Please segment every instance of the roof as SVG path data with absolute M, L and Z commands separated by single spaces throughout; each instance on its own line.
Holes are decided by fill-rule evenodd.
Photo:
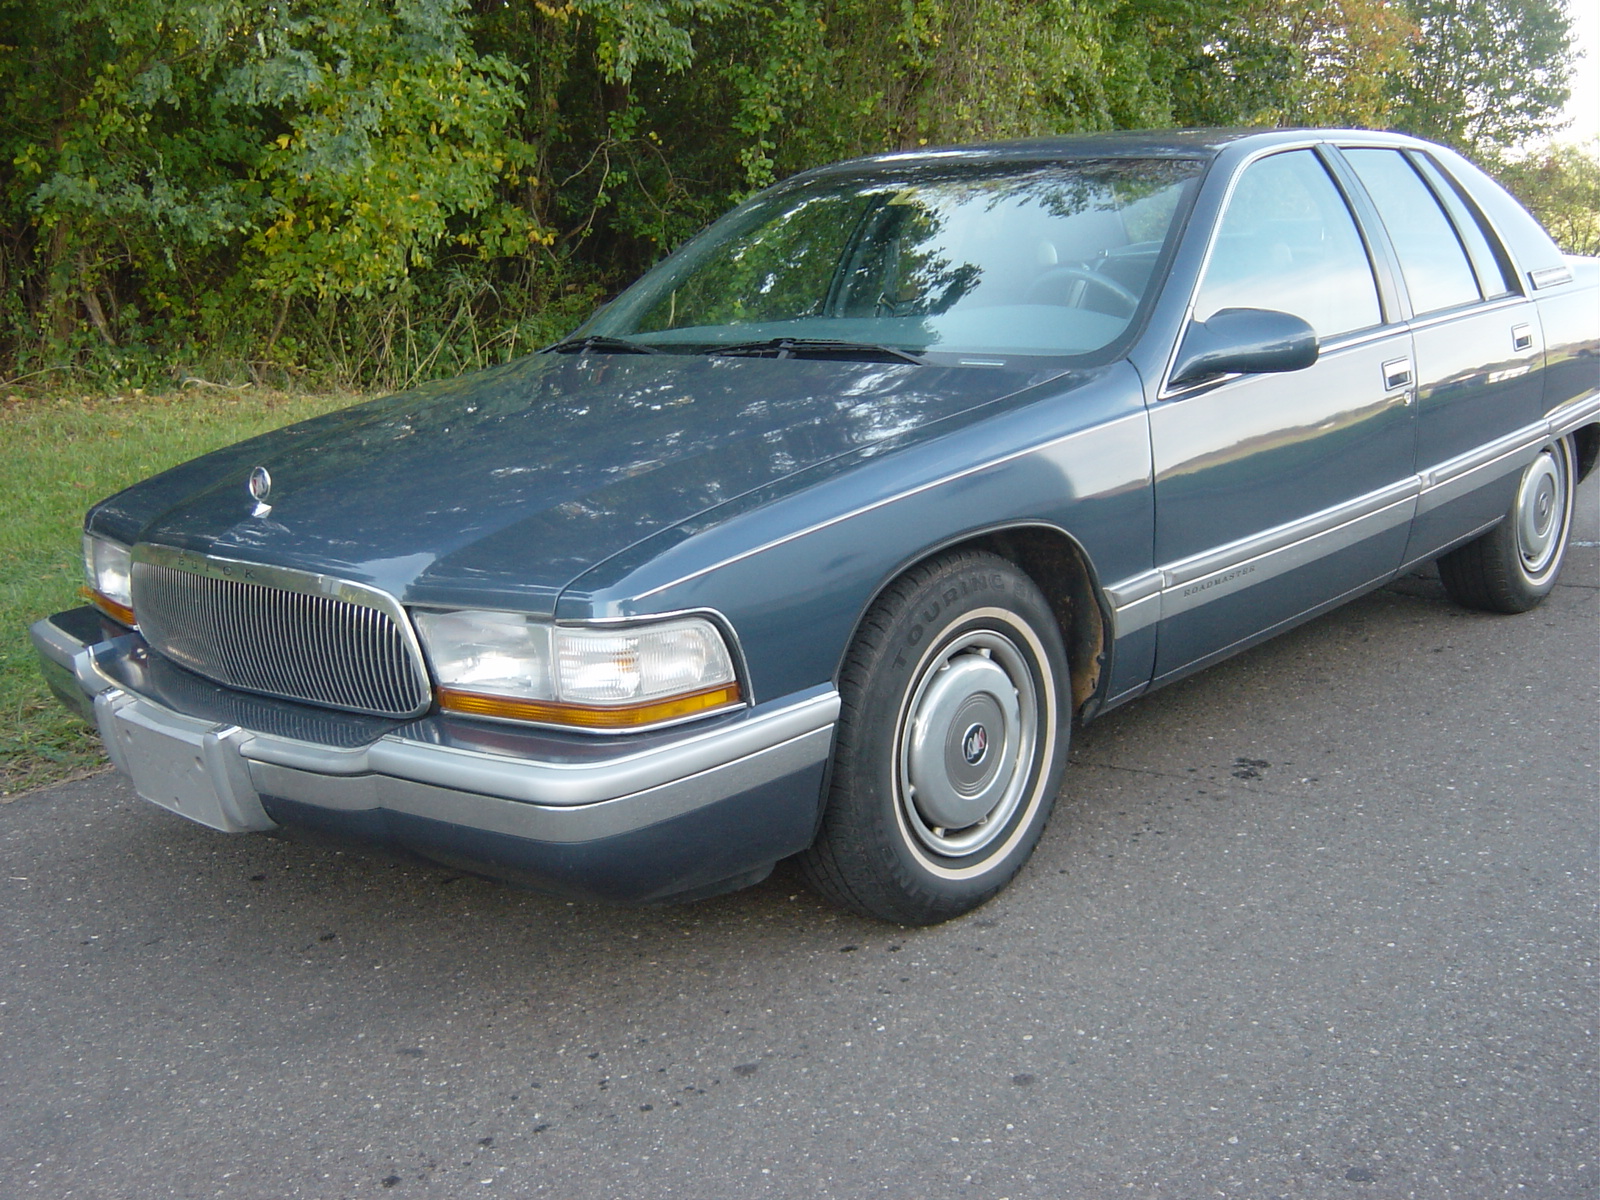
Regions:
M 1264 128 L 1214 128 L 1210 129 L 1132 130 L 914 149 L 852 159 L 802 172 L 802 176 L 888 165 L 893 167 L 988 162 L 994 163 L 1119 158 L 1173 158 L 1210 160 L 1234 144 L 1254 142 L 1266 146 L 1282 142 L 1303 142 L 1310 137 L 1341 141 L 1353 138 L 1393 144 L 1418 144 L 1403 135 L 1351 129 Z

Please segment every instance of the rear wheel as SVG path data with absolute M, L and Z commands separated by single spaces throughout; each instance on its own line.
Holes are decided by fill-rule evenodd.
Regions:
M 1546 445 L 1522 474 L 1515 497 L 1505 519 L 1477 539 L 1439 558 L 1440 577 L 1450 597 L 1468 608 L 1517 614 L 1532 609 L 1553 589 L 1567 550 L 1574 504 L 1575 460 L 1571 438 L 1563 438 Z
M 992 554 L 965 550 L 911 570 L 887 590 L 868 615 L 846 661 L 830 797 L 819 836 L 803 860 L 808 880 L 829 899 L 856 912 L 904 924 L 931 924 L 958 916 L 989 899 L 1010 880 L 1032 852 L 1050 812 L 1066 761 L 1069 727 L 1058 696 L 1068 690 L 1064 650 L 1051 607 L 1034 583 L 1013 564 Z

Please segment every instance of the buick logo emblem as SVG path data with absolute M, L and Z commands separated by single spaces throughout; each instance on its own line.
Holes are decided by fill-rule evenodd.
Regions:
M 253 468 L 248 478 L 247 487 L 249 494 L 255 502 L 253 516 L 266 516 L 271 510 L 271 506 L 268 502 L 272 487 L 272 479 L 266 467 L 257 465 Z
M 976 766 L 982 762 L 987 752 L 989 739 L 985 726 L 980 723 L 975 723 L 966 730 L 962 740 L 962 751 L 964 759 L 969 766 Z

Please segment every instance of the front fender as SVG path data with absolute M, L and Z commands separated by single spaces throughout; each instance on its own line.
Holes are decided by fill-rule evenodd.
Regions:
M 1153 541 L 1150 446 L 1140 381 L 1132 366 L 1120 362 L 1086 377 L 1072 377 L 1035 389 L 958 427 L 872 446 L 682 523 L 587 571 L 564 590 L 557 603 L 557 619 L 579 620 L 709 608 L 726 615 L 739 637 L 757 702 L 832 681 L 859 620 L 881 588 L 905 569 L 940 549 L 995 529 L 1038 524 L 1062 530 L 1080 545 L 1100 578 L 1110 583 L 1151 569 Z

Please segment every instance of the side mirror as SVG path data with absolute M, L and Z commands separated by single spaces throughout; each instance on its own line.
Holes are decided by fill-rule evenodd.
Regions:
M 1192 322 L 1185 333 L 1170 382 L 1176 386 L 1191 384 L 1207 377 L 1227 373 L 1272 373 L 1302 370 L 1316 363 L 1320 347 L 1315 332 L 1305 320 L 1287 313 L 1259 309 L 1231 308 L 1218 311 L 1205 322 Z

